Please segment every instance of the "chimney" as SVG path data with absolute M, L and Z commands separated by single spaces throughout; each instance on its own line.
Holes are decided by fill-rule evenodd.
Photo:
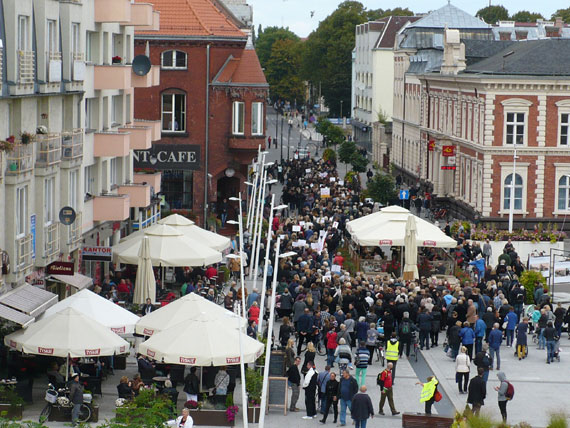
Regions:
M 564 26 L 564 22 L 562 18 L 563 17 L 556 17 L 554 26 L 559 28 L 563 28 Z
M 460 40 L 460 32 L 456 29 L 447 29 L 446 27 L 444 35 L 444 47 L 443 62 L 441 68 L 441 74 L 450 75 L 455 75 L 462 71 L 466 68 L 465 51 L 465 45 Z

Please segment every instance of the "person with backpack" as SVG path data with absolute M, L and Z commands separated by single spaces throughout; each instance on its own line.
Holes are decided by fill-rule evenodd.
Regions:
M 400 344 L 396 336 L 396 332 L 392 332 L 392 336 L 388 342 L 387 341 L 386 347 L 385 356 L 388 363 L 392 363 L 393 367 L 392 374 L 392 380 L 395 384 L 395 380 L 396 366 L 399 358 L 400 352 Z
M 507 381 L 506 376 L 503 372 L 498 372 L 497 376 L 500 382 L 500 385 L 494 388 L 498 393 L 498 404 L 502 417 L 504 424 L 507 420 L 507 402 L 511 400 L 514 396 L 514 388 L 511 383 Z
M 384 415 L 383 409 L 386 399 L 387 398 L 393 416 L 400 414 L 396 411 L 393 399 L 393 379 L 392 374 L 393 364 L 389 362 L 386 369 L 379 373 L 377 377 L 377 384 L 381 390 L 381 399 L 379 405 L 379 414 Z
M 402 320 L 399 326 L 399 340 L 400 344 L 399 349 L 399 355 L 401 358 L 405 345 L 406 349 L 406 357 L 409 357 L 410 353 L 412 334 L 413 331 L 419 331 L 418 327 L 410 320 L 409 316 L 409 312 L 404 312 Z
M 360 387 L 366 384 L 366 374 L 368 366 L 369 361 L 371 357 L 370 353 L 366 346 L 364 341 L 359 342 L 359 347 L 356 354 L 356 359 L 355 363 L 356 367 L 356 374 L 355 374 L 358 385 Z

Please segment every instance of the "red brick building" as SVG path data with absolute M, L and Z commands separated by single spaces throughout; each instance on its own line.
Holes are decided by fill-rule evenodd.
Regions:
M 148 151 L 135 152 L 135 169 L 158 169 L 163 171 L 162 189 L 166 202 L 165 210 L 188 209 L 200 217 L 204 215 L 205 180 L 208 176 L 208 201 L 211 208 L 224 199 L 244 190 L 248 166 L 256 155 L 260 144 L 264 149 L 265 135 L 266 99 L 268 95 L 268 86 L 256 54 L 245 33 L 239 28 L 240 23 L 229 11 L 209 0 L 153 0 L 154 8 L 162 13 L 160 31 L 151 33 L 137 32 L 135 39 L 135 54 L 148 54 L 152 64 L 161 64 L 161 81 L 159 87 L 135 90 L 135 118 L 161 121 L 161 139 Z

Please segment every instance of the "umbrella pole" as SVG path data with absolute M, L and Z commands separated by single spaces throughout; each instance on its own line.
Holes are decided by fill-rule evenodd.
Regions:
M 70 364 L 69 352 L 66 357 L 66 385 L 69 379 L 69 362 Z
M 242 336 L 243 334 L 241 322 L 241 318 L 239 316 L 235 318 L 237 318 L 238 322 L 239 340 L 240 356 L 240 368 L 242 396 L 242 408 L 243 424 L 243 428 L 248 428 L 248 413 L 246 385 L 246 379 L 244 361 L 243 349 Z
M 258 332 L 263 338 L 263 324 L 264 314 L 265 298 L 267 282 L 267 277 L 271 239 L 272 232 L 271 228 L 271 224 L 273 216 L 275 197 L 275 195 L 272 195 L 270 213 L 269 220 L 269 224 L 267 234 L 267 238 L 264 267 L 262 287 L 260 303 L 260 311 L 261 315 L 259 319 L 258 328 Z

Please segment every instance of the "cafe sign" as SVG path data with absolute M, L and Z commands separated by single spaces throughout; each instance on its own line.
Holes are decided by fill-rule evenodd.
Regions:
M 133 150 L 134 164 L 134 168 L 147 168 L 159 170 L 200 170 L 200 161 L 201 147 L 197 145 L 161 144 L 153 144 L 152 148 L 147 150 Z

